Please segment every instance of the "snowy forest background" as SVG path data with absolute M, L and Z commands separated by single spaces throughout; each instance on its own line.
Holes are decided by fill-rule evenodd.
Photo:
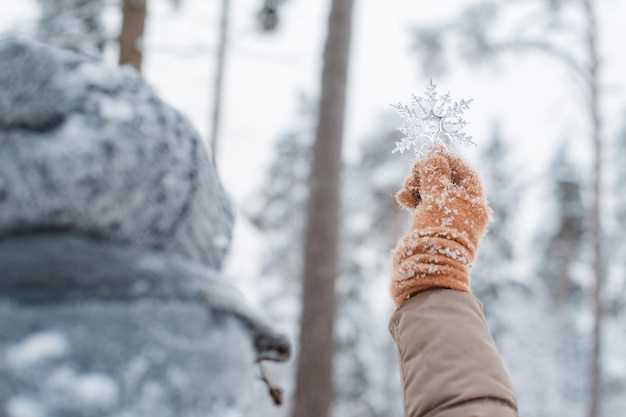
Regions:
M 422 92 L 431 78 L 458 96 L 474 98 L 469 129 L 479 146 L 462 150 L 485 180 L 494 218 L 473 270 L 473 289 L 485 306 L 491 331 L 512 375 L 523 417 L 560 415 L 597 417 L 623 415 L 626 409 L 626 238 L 626 145 L 626 57 L 623 52 L 625 0 L 530 0 L 508 1 L 447 0 L 435 2 L 356 0 L 353 17 L 342 168 L 338 277 L 333 347 L 332 416 L 402 416 L 403 410 L 394 348 L 385 323 L 392 309 L 387 292 L 389 270 L 388 254 L 409 220 L 392 199 L 410 164 L 410 158 L 391 155 L 399 124 L 388 105 Z M 227 270 L 249 299 L 292 336 L 298 353 L 298 334 L 307 331 L 307 321 L 300 321 L 305 230 L 310 205 L 309 190 L 328 11 L 331 1 L 271 0 L 26 0 L 2 3 L 0 17 L 1 33 L 27 36 L 101 58 L 111 64 L 134 65 L 166 100 L 185 113 L 205 136 L 226 186 L 240 214 Z M 286 407 L 273 408 L 260 387 L 254 410 L 256 416 L 287 416 L 295 409 L 298 361 L 295 357 L 286 368 L 269 369 L 286 388 Z M 327 340 L 307 350 L 321 352 L 329 344 Z M 321 298 L 316 309 L 334 310 Z

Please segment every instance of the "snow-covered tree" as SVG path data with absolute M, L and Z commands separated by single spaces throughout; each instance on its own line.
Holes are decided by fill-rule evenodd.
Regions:
M 373 277 L 367 275 L 365 270 L 357 259 L 347 258 L 342 262 L 342 272 L 339 278 L 337 291 L 338 305 L 337 322 L 335 332 L 335 354 L 333 374 L 335 388 L 335 392 L 332 415 L 339 417 L 375 417 L 382 416 L 380 404 L 376 402 L 376 383 L 374 376 L 378 370 L 375 362 L 376 358 L 375 353 L 381 338 L 375 337 L 374 319 L 367 296 L 368 283 Z M 358 250 L 353 240 L 348 237 L 342 243 L 343 250 Z
M 353 222 L 353 227 L 361 230 L 362 238 L 380 253 L 389 253 L 408 224 L 408 218 L 405 213 L 396 203 L 394 195 L 400 187 L 409 168 L 413 162 L 413 154 L 393 155 L 390 150 L 392 144 L 400 138 L 401 134 L 397 129 L 398 120 L 390 114 L 384 114 L 379 126 L 366 138 L 360 148 L 360 154 L 352 169 L 356 173 L 349 178 L 355 178 L 348 186 L 353 188 L 354 199 L 359 201 L 361 213 L 366 213 L 367 223 L 363 219 L 352 217 L 349 221 Z M 390 260 L 386 257 L 379 256 L 369 261 L 375 263 L 370 267 L 384 270 L 390 266 Z
M 622 125 L 617 136 L 617 140 L 616 147 L 613 158 L 615 162 L 614 165 L 616 169 L 613 189 L 613 193 L 615 200 L 615 210 L 616 232 L 613 237 L 617 247 L 610 259 L 613 261 L 613 269 L 620 272 L 622 277 L 626 274 L 626 262 L 622 261 L 626 258 L 626 239 L 623 235 L 623 231 L 626 230 L 626 191 L 626 164 L 623 162 L 626 161 L 626 113 L 625 111 Z M 626 302 L 622 297 L 620 297 L 622 306 L 616 306 L 623 312 Z M 622 278 L 620 283 L 622 287 L 626 286 L 626 279 Z M 617 252 L 620 256 L 615 256 Z
M 515 270 L 515 222 L 522 196 L 521 183 L 523 179 L 516 175 L 514 166 L 511 162 L 510 152 L 504 139 L 500 125 L 496 123 L 492 127 L 491 136 L 488 143 L 482 146 L 479 163 L 479 170 L 485 186 L 488 200 L 492 213 L 488 231 L 481 244 L 477 259 L 472 271 L 473 279 L 473 289 L 479 298 L 486 306 L 485 312 L 489 322 L 491 331 L 497 342 L 501 333 L 507 332 L 516 323 L 502 322 L 497 309 L 504 307 L 497 302 L 508 291 L 518 292 L 519 297 L 528 297 L 530 289 L 528 282 L 520 279 Z
M 266 312 L 270 319 L 288 332 L 292 341 L 297 340 L 300 307 L 302 256 L 302 248 L 308 197 L 307 183 L 309 178 L 314 113 L 311 104 L 306 98 L 301 97 L 299 111 L 291 127 L 278 137 L 273 147 L 273 158 L 264 173 L 263 179 L 257 191 L 250 197 L 245 205 L 245 215 L 259 231 L 263 245 L 262 256 L 258 273 L 259 281 L 255 285 L 260 303 L 267 307 Z M 282 371 L 279 379 L 285 392 L 286 406 L 279 409 L 260 407 L 254 410 L 256 416 L 288 416 L 294 389 L 295 362 L 291 361 Z M 294 346 L 294 357 L 299 347 Z
M 297 333 L 293 322 L 297 321 L 301 282 L 298 278 L 302 267 L 302 248 L 308 197 L 307 181 L 309 177 L 312 141 L 312 126 L 313 114 L 312 105 L 306 98 L 301 98 L 299 115 L 293 126 L 280 136 L 274 146 L 273 158 L 266 172 L 260 190 L 250 199 L 248 217 L 262 234 L 265 248 L 259 274 L 264 280 L 264 284 L 259 286 L 264 304 L 271 305 L 270 313 L 274 319 L 284 321 L 284 324 L 293 326 L 293 333 Z
M 482 242 L 473 274 L 477 279 L 473 281 L 473 287 L 478 296 L 488 305 L 490 299 L 497 299 L 502 287 L 522 284 L 514 284 L 519 281 L 514 278 L 513 264 L 515 256 L 514 249 L 514 222 L 522 195 L 520 187 L 520 179 L 514 174 L 514 168 L 511 163 L 509 151 L 503 138 L 500 125 L 496 123 L 492 126 L 491 137 L 488 144 L 481 146 L 482 151 L 480 157 L 479 168 L 487 193 L 489 205 L 492 211 L 492 215 L 487 234 Z M 497 329 L 492 325 L 492 329 L 497 339 Z M 488 317 L 490 312 L 487 308 Z
M 365 140 L 355 161 L 346 165 L 343 193 L 343 248 L 342 271 L 338 284 L 339 303 L 338 310 L 336 367 L 335 371 L 336 397 L 333 415 L 339 417 L 365 416 L 376 417 L 402 415 L 402 399 L 395 347 L 387 329 L 388 309 L 382 310 L 374 308 L 377 304 L 390 301 L 387 288 L 390 277 L 390 261 L 388 255 L 404 227 L 407 218 L 396 204 L 393 197 L 411 161 L 391 154 L 388 147 L 400 136 L 387 119 Z M 381 299 L 374 298 L 373 294 L 381 294 Z
M 612 232 L 610 236 L 611 250 L 608 255 L 611 271 L 607 294 L 607 313 L 606 352 L 607 362 L 606 373 L 605 398 L 607 415 L 619 415 L 626 407 L 626 361 L 624 357 L 626 342 L 626 240 L 623 234 L 626 229 L 626 166 L 624 162 L 626 158 L 626 112 L 622 117 L 622 124 L 617 134 L 612 158 L 614 162 L 615 171 L 613 176 L 612 191 L 615 214 L 611 228 Z
M 586 378 L 590 354 L 589 331 L 581 327 L 582 320 L 590 316 L 585 310 L 584 288 L 582 284 L 585 274 L 589 269 L 588 258 L 584 256 L 583 245 L 585 238 L 585 209 L 582 192 L 583 185 L 579 174 L 580 170 L 569 156 L 567 143 L 563 143 L 559 147 L 549 167 L 551 184 L 550 189 L 554 205 L 553 216 L 547 216 L 547 220 L 539 232 L 538 242 L 545 242 L 536 273 L 542 279 L 550 298 L 549 316 L 555 321 L 557 331 L 552 335 L 554 353 L 558 370 L 557 393 L 562 410 L 568 410 L 568 415 L 581 416 L 584 405 L 588 398 L 588 378 Z
M 102 54 L 107 40 L 107 34 L 102 19 L 102 15 L 106 6 L 106 0 L 37 0 L 40 7 L 40 16 L 37 29 L 37 37 L 44 42 L 58 47 L 93 56 L 98 56 Z
M 382 314 L 374 308 L 377 301 L 371 298 L 373 285 L 381 284 L 386 289 L 389 263 L 388 254 L 402 225 L 391 225 L 404 220 L 392 197 L 406 168 L 400 158 L 391 155 L 388 148 L 394 137 L 387 126 L 368 139 L 358 160 L 344 165 L 344 183 L 342 197 L 343 222 L 341 248 L 346 255 L 341 258 L 337 290 L 337 322 L 335 333 L 334 371 L 335 391 L 332 414 L 336 416 L 401 416 L 402 408 L 395 349 L 387 329 L 387 312 Z M 259 286 L 263 305 L 268 305 L 272 319 L 292 328 L 291 332 L 296 335 L 302 282 L 297 278 L 302 265 L 303 232 L 308 200 L 308 182 L 311 153 L 313 116 L 308 103 L 304 102 L 302 114 L 292 129 L 280 137 L 275 145 L 274 157 L 258 192 L 250 201 L 251 209 L 249 216 L 262 234 L 265 247 L 260 274 L 263 278 L 263 285 Z M 291 379 L 286 385 L 289 398 L 293 388 L 295 370 L 293 362 Z
M 482 145 L 477 166 L 485 187 L 492 216 L 488 231 L 481 243 L 476 262 L 472 269 L 472 289 L 483 304 L 490 330 L 511 373 L 520 408 L 520 414 L 530 417 L 538 417 L 551 414 L 559 409 L 556 401 L 554 387 L 557 373 L 553 371 L 553 356 L 550 344 L 555 328 L 547 313 L 548 301 L 539 275 L 528 273 L 518 266 L 528 261 L 519 257 L 515 243 L 518 238 L 516 227 L 522 206 L 524 183 L 527 179 L 520 176 L 512 157 L 510 148 L 499 125 L 494 123 L 488 143 Z M 538 387 L 537 380 L 545 381 Z
M 580 169 L 571 161 L 567 151 L 567 144 L 562 144 L 557 151 L 549 169 L 552 182 L 551 191 L 554 197 L 556 205 L 556 215 L 552 225 L 553 229 L 548 239 L 541 264 L 543 280 L 548 288 L 554 304 L 558 307 L 569 305 L 580 306 L 583 297 L 581 284 L 575 275 L 575 271 L 581 258 L 581 252 L 585 230 L 585 209 L 582 198 L 582 186 L 579 176 Z

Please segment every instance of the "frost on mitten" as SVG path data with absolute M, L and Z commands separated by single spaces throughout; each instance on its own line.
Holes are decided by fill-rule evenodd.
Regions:
M 470 291 L 469 276 L 469 268 L 475 257 L 478 245 L 488 223 L 489 211 L 484 195 L 482 186 L 477 174 L 459 158 L 448 154 L 441 149 L 437 149 L 426 158 L 415 163 L 406 179 L 403 187 L 396 195 L 397 202 L 412 212 L 412 227 L 399 241 L 392 254 L 393 273 L 391 287 L 391 294 L 395 303 L 399 305 L 416 293 L 431 288 L 448 288 L 463 291 Z

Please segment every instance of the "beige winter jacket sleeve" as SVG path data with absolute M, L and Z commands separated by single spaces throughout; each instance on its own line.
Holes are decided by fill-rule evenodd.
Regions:
M 404 394 L 406 417 L 517 417 L 517 407 L 510 379 L 489 333 L 480 303 L 471 293 L 447 289 L 431 289 L 417 294 L 397 308 L 390 320 L 390 330 L 399 351 L 402 383 Z

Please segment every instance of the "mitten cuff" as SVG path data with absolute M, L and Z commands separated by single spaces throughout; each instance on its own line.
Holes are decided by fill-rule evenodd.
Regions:
M 460 269 L 446 265 L 438 265 L 430 263 L 416 263 L 407 265 L 403 264 L 406 273 L 410 274 L 409 278 L 402 279 L 401 276 L 394 274 L 391 287 L 391 295 L 394 303 L 398 306 L 416 294 L 422 291 L 434 288 L 446 288 L 466 292 L 470 292 L 469 275 L 466 268 Z
M 393 274 L 391 288 L 391 294 L 395 303 L 399 305 L 417 293 L 432 288 L 447 288 L 466 292 L 470 291 L 468 267 L 475 257 L 476 245 L 463 233 L 453 229 L 432 227 L 412 231 L 401 240 L 393 253 Z

